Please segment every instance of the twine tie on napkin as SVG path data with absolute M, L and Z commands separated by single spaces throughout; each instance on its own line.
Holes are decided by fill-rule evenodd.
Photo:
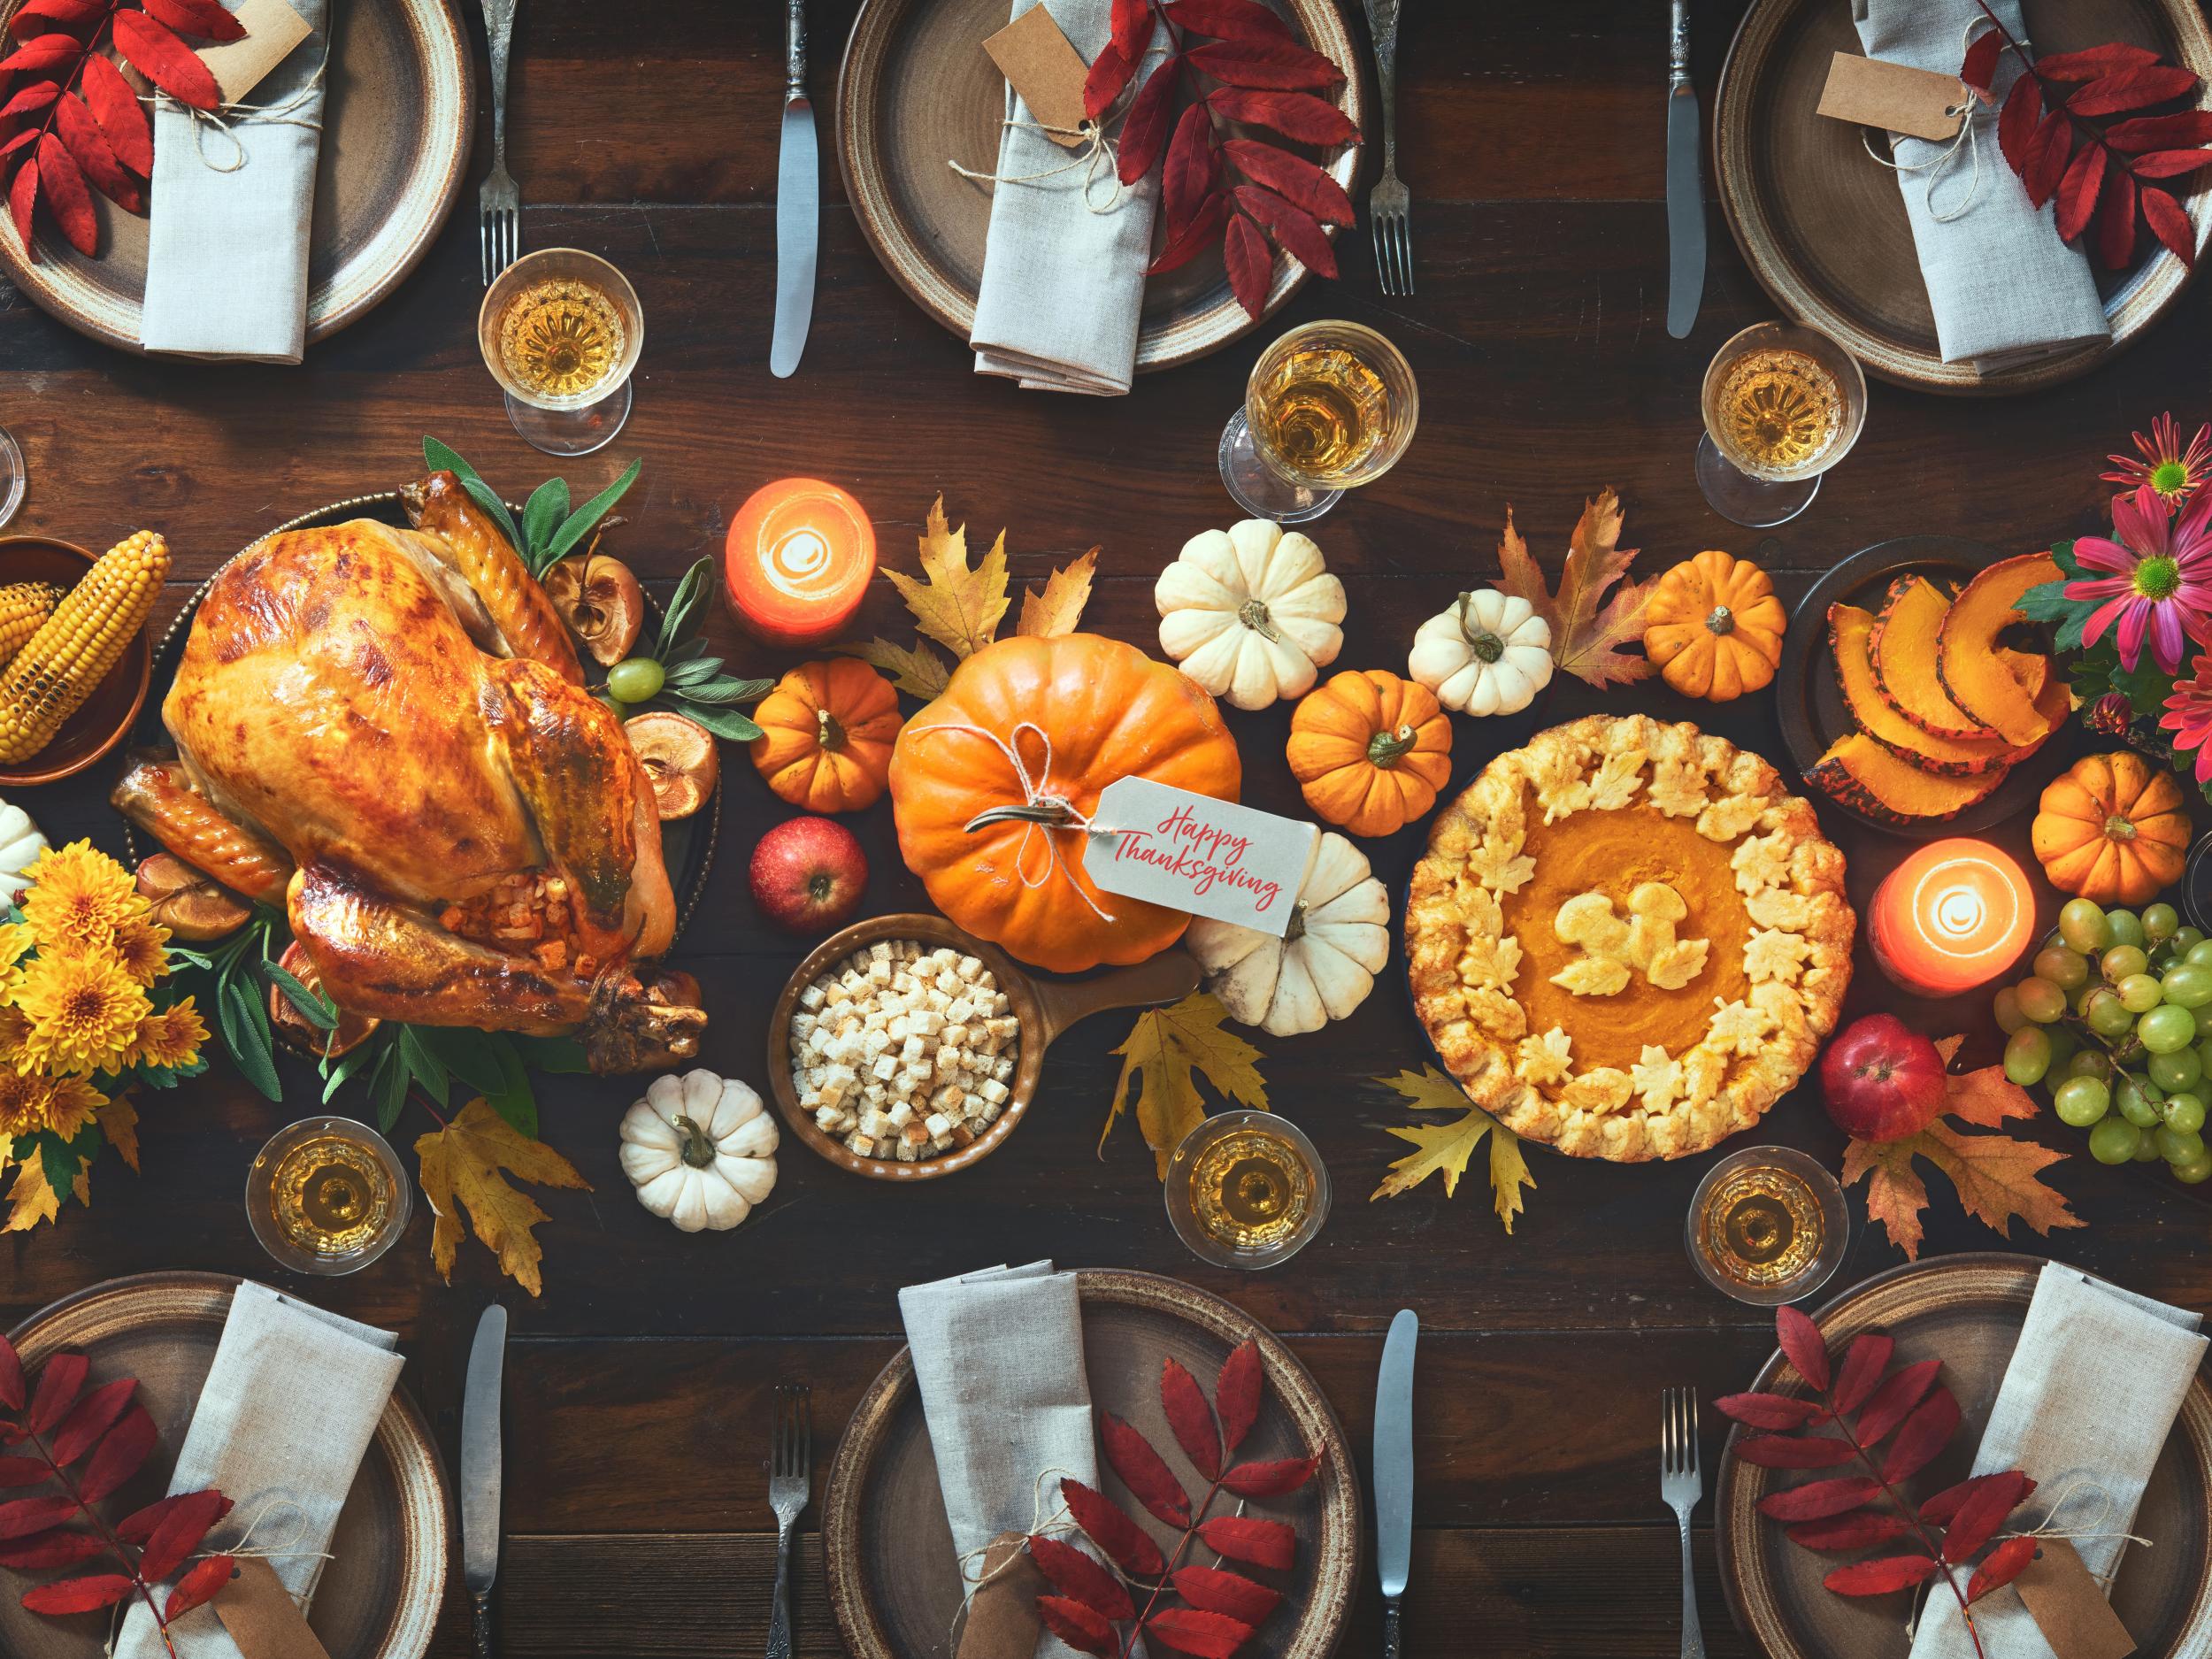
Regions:
M 1084 148 L 1075 158 L 1057 166 L 1024 174 L 976 172 L 949 157 L 948 165 L 957 174 L 972 181 L 996 184 L 1039 184 L 1082 168 L 1082 200 L 1092 214 L 1110 213 L 1120 205 L 1126 191 L 1118 176 L 1118 150 L 1100 121 L 1087 120 L 1077 130 L 1033 120 L 1019 120 L 1010 116 L 1002 121 L 1002 128 L 1023 127 L 1061 138 L 1080 140 Z M 1094 189 L 1102 170 L 1112 189 L 1102 205 L 1094 200 Z
M 1024 720 L 1011 727 L 1010 741 L 983 727 L 971 723 L 944 722 L 912 728 L 916 736 L 948 730 L 978 735 L 995 747 L 1008 761 L 1025 795 L 1021 806 L 995 809 L 970 821 L 966 828 L 972 832 L 998 816 L 1013 817 L 1030 812 L 1050 812 L 1052 823 L 1033 816 L 1025 816 L 1025 830 L 1014 859 L 1014 874 L 1025 887 L 1041 887 L 1056 872 L 1064 877 L 1100 919 L 1110 924 L 1116 917 L 1102 909 L 1067 865 L 1053 836 L 1056 830 L 1065 828 L 1088 833 L 1094 821 L 1063 795 L 1051 793 L 1050 778 L 1054 752 L 1050 735 L 1033 722 Z M 1018 752 L 1018 740 L 1025 731 L 1034 733 L 1044 747 L 1040 772 L 1033 777 Z M 1048 865 L 1033 878 L 1025 868 L 1033 839 L 1041 833 L 1048 855 Z
M 324 128 L 320 114 L 329 48 L 326 38 L 323 54 L 308 82 L 282 102 L 266 104 L 230 104 L 212 112 L 181 105 L 193 124 L 195 148 L 204 165 L 218 173 L 235 173 L 246 165 L 251 157 L 236 129 L 242 126 L 292 127 L 320 134 Z M 219 163 L 207 154 L 205 140 L 211 131 L 220 134 L 232 146 L 233 157 L 227 163 Z

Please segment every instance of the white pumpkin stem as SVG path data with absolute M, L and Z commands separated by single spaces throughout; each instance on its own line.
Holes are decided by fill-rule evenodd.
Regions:
M 1277 641 L 1280 637 L 1273 625 L 1268 608 L 1264 603 L 1257 599 L 1252 599 L 1245 602 L 1238 610 L 1238 618 L 1242 626 L 1257 633 L 1271 641 Z
M 1472 655 L 1484 664 L 1494 664 L 1502 659 L 1505 650 L 1505 642 L 1497 634 L 1473 621 L 1471 615 L 1472 592 L 1463 592 L 1459 597 L 1457 611 L 1458 625 Z
M 1283 945 L 1287 947 L 1304 936 L 1307 930 L 1306 926 L 1307 905 L 1303 901 L 1295 902 L 1283 937 Z
M 695 1119 L 685 1114 L 678 1114 L 670 1122 L 684 1140 L 680 1156 L 684 1164 L 694 1169 L 702 1170 L 712 1167 L 717 1156 L 716 1148 L 707 1133 Z

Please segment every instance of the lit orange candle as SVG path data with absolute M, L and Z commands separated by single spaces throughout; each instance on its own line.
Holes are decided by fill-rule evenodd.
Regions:
M 1878 888 L 1869 910 L 1869 941 L 1879 967 L 1899 987 L 1922 995 L 1951 995 L 1981 986 L 2007 969 L 2027 947 L 2034 929 L 2034 895 L 2027 877 L 2015 860 L 1986 844 L 1962 838 L 1933 842 L 1912 854 Z
M 794 477 L 764 486 L 749 496 L 731 523 L 726 541 L 725 582 L 733 614 L 758 638 L 775 645 L 803 646 L 826 642 L 843 630 L 861 604 L 877 562 L 873 529 L 860 504 L 849 493 L 822 480 Z

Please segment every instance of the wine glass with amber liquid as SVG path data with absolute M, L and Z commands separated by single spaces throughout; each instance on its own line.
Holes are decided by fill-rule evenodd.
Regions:
M 1815 499 L 1824 473 L 1849 453 L 1864 423 L 1865 382 L 1855 359 L 1828 336 L 1801 326 L 1766 323 L 1746 329 L 1724 343 L 1706 373 L 1701 398 L 1705 430 L 1696 451 L 1695 473 L 1708 503 L 1721 515 L 1740 525 L 1765 528 L 1793 518 Z
M 545 453 L 567 456 L 593 452 L 611 441 L 626 422 L 632 404 L 630 380 L 642 345 L 642 311 L 633 288 L 615 267 L 593 254 L 572 249 L 548 249 L 522 257 L 497 278 L 485 295 L 479 318 L 480 350 L 505 397 L 511 422 L 526 442 Z
M 1694 1196 L 1686 1232 L 1691 1260 L 1709 1283 L 1740 1302 L 1769 1306 L 1796 1301 L 1820 1288 L 1839 1264 L 1848 1242 L 1848 1214 L 1839 1184 L 1816 1160 L 1789 1148 L 1754 1147 L 1723 1158 L 1701 1180 Z
M 1371 482 L 1394 466 L 1413 438 L 1419 403 L 1411 368 L 1394 346 L 1375 331 L 1345 320 L 1309 323 L 1285 334 L 1263 351 L 1248 379 L 1245 405 L 1226 423 L 1219 448 L 1219 471 L 1231 496 L 1248 513 L 1280 523 L 1303 522 L 1326 513 L 1348 488 Z
M 357 1271 L 380 1256 L 403 1232 L 411 1211 L 411 1188 L 390 1145 L 367 1125 L 344 1118 L 317 1118 L 293 1125 L 274 1136 L 257 1154 L 250 1171 L 247 1191 L 249 1219 L 256 1236 L 271 1256 L 284 1266 L 304 1272 L 335 1276 Z
M 1236 1110 L 1208 1118 L 1190 1132 L 1171 1155 L 1164 1187 L 1171 1222 L 1184 1242 L 1203 1259 L 1217 1265 L 1253 1270 L 1274 1266 L 1292 1256 L 1317 1233 L 1329 1210 L 1330 1189 L 1326 1171 L 1311 1142 L 1294 1125 L 1269 1111 Z

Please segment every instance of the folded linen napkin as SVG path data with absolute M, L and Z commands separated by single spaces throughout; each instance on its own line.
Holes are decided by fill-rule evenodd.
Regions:
M 298 364 L 305 344 L 310 239 L 326 81 L 328 0 L 288 0 L 312 32 L 246 95 L 250 107 L 220 112 L 230 134 L 195 128 L 205 119 L 166 96 L 157 96 L 153 123 L 156 142 L 141 342 L 150 351 L 219 359 Z
M 2131 1293 L 2055 1262 L 2044 1266 L 1971 1470 L 1977 1475 L 2020 1469 L 2038 1483 L 2037 1492 L 2015 1524 L 2036 1524 L 2074 1486 L 2055 1530 L 2070 1531 L 2069 1521 L 2106 1535 L 2070 1540 L 2093 1577 L 2110 1582 L 2149 1476 L 2207 1348 L 2200 1316 Z M 2054 1652 L 2015 1591 L 2008 1586 L 1974 1604 L 1984 1651 L 2009 1659 L 2055 1659 Z M 1910 1659 L 1970 1659 L 1975 1651 L 1954 1598 L 1938 1584 L 1930 1593 Z M 2112 1500 L 2103 1519 L 2096 1518 L 2098 1489 Z
M 1998 150 L 1995 114 L 2021 66 L 2008 51 L 2002 56 L 1993 89 L 1997 104 L 1975 105 L 1973 141 L 1980 173 L 1964 149 L 1939 173 L 1934 166 L 1948 145 L 1893 134 L 1892 158 L 1903 171 L 1897 175 L 1935 321 L 1941 357 L 1947 364 L 1968 361 L 1985 374 L 2110 334 L 2083 242 L 2070 247 L 2057 239 L 2053 203 L 2036 209 Z M 1852 0 L 1858 34 L 1867 56 L 1955 76 L 1965 54 L 1965 27 L 1983 15 L 1976 0 Z M 1992 0 L 1993 8 L 2016 39 L 2027 40 L 2018 0 Z
M 218 1486 L 235 1505 L 216 1536 L 232 1543 L 248 1525 L 256 1528 L 250 1547 L 285 1550 L 269 1563 L 303 1608 L 313 1594 L 336 1521 L 403 1366 L 394 1334 L 322 1311 L 256 1283 L 239 1287 L 168 1488 L 173 1494 Z M 239 1651 L 211 1608 L 201 1608 L 173 1625 L 181 1659 L 240 1659 Z M 118 1659 L 163 1659 L 163 1645 L 149 1609 L 134 1602 L 116 1648 Z
M 971 338 L 979 373 L 1017 379 L 1024 388 L 1116 396 L 1131 390 L 1157 187 L 1153 173 L 1121 191 L 1113 207 L 1097 212 L 1116 189 L 1110 158 L 1102 157 L 1094 179 L 1079 150 L 1064 148 L 1034 127 L 1035 116 L 1009 86 L 985 255 Z M 1014 0 L 1010 16 L 1018 19 L 1041 3 L 1087 63 L 1110 40 L 1111 0 Z M 1139 84 L 1162 60 L 1155 51 L 1139 66 Z
M 1043 1261 L 1019 1267 L 1000 1267 L 901 1290 L 899 1298 L 956 1551 L 965 1560 L 1002 1532 L 1029 1532 L 1056 1509 L 1059 1474 L 1098 1485 L 1090 1394 L 1085 1369 L 1077 1276 Z M 1073 1659 L 1073 1650 L 1048 1633 L 1035 1648 L 1039 1659 Z

